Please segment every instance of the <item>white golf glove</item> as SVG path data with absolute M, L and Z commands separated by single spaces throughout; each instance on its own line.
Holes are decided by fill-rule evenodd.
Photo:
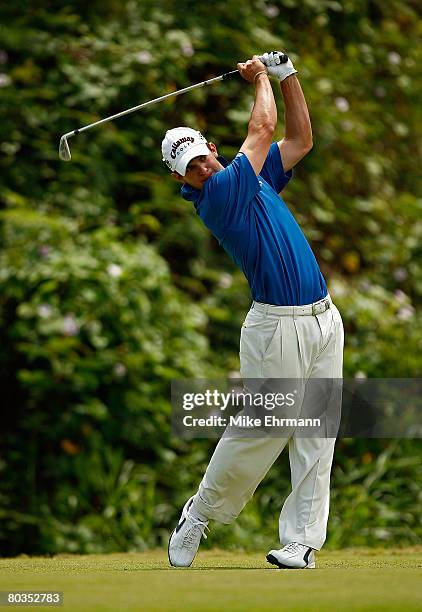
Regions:
M 297 72 L 287 55 L 280 51 L 276 51 L 272 52 L 267 52 L 260 56 L 259 57 L 260 61 L 267 67 L 268 74 L 277 78 L 281 81 Z

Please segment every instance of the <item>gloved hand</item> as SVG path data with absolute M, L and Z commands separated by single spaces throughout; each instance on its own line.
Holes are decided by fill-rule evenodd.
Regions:
M 261 56 L 259 56 L 259 60 L 267 67 L 268 74 L 277 78 L 281 81 L 297 72 L 287 55 L 280 51 L 266 52 Z

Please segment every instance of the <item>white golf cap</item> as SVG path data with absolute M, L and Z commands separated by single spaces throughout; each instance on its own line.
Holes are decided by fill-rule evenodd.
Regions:
M 178 172 L 181 176 L 185 176 L 187 164 L 195 157 L 203 155 L 209 155 L 210 151 L 207 145 L 207 141 L 199 131 L 186 127 L 179 127 L 167 131 L 162 143 L 162 150 L 163 160 L 172 171 Z

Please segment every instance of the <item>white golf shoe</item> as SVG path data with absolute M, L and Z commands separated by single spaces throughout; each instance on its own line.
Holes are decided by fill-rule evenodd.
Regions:
M 202 537 L 206 538 L 205 529 L 207 529 L 208 521 L 204 522 L 195 518 L 190 514 L 189 509 L 193 501 L 193 496 L 186 503 L 183 509 L 181 517 L 178 524 L 170 536 L 168 548 L 168 555 L 170 564 L 175 567 L 188 567 L 192 564 L 198 549 Z
M 296 542 L 291 542 L 279 550 L 270 550 L 266 558 L 268 562 L 283 569 L 311 569 L 315 568 L 315 558 L 314 549 Z

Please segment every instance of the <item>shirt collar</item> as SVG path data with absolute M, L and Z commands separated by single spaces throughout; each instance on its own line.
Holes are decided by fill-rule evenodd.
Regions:
M 194 202 L 196 208 L 202 195 L 204 190 L 197 189 L 185 183 L 181 188 L 181 196 L 186 200 Z M 225 168 L 231 163 L 223 157 L 219 155 L 217 159 L 221 164 Z

